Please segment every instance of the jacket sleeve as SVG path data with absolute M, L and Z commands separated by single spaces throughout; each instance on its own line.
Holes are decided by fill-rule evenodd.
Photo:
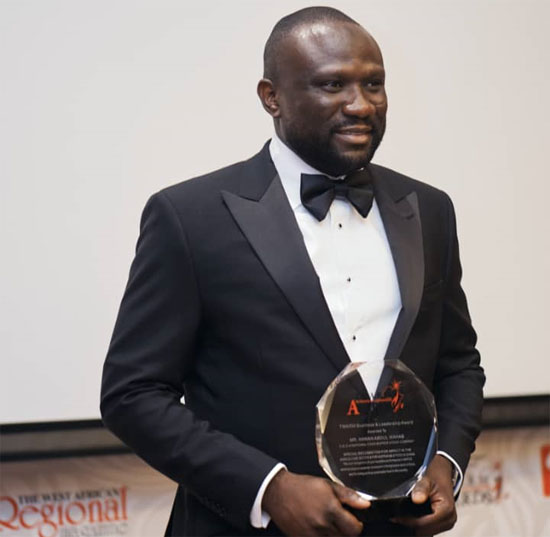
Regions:
M 483 387 L 485 380 L 484 372 L 480 365 L 480 356 L 475 346 L 477 337 L 472 326 L 465 295 L 460 283 L 462 274 L 456 228 L 455 214 L 451 201 L 447 197 L 448 211 L 448 251 L 443 303 L 440 349 L 434 384 L 439 426 L 439 449 L 451 455 L 464 472 L 474 448 L 476 439 L 481 429 L 481 413 L 483 402 Z
M 189 246 L 179 218 L 167 195 L 161 191 L 149 200 L 142 215 L 140 235 L 103 371 L 101 402 L 102 417 L 107 427 L 149 464 L 195 494 L 201 502 L 235 526 L 242 528 L 249 527 L 249 516 L 255 497 L 264 478 L 278 461 L 230 435 L 213 429 L 208 422 L 199 419 L 181 402 L 184 381 L 193 369 L 195 340 L 201 324 L 201 302 Z

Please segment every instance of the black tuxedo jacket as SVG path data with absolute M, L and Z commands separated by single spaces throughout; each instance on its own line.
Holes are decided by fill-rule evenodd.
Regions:
M 272 523 L 267 531 L 253 529 L 249 523 L 250 510 L 263 479 L 278 461 L 285 463 L 290 471 L 321 476 L 314 443 L 315 405 L 330 382 L 350 362 L 322 294 L 319 280 L 306 251 L 303 239 L 266 146 L 249 160 L 163 190 L 150 198 L 143 212 L 140 236 L 104 369 L 101 409 L 105 424 L 147 462 L 180 484 L 173 508 L 170 535 L 278 534 Z M 377 200 L 394 259 L 403 304 L 385 358 L 398 358 L 419 375 L 436 396 L 439 423 L 439 445 L 465 469 L 480 427 L 483 375 L 463 291 L 453 208 L 448 197 L 438 190 L 380 166 L 370 165 Z

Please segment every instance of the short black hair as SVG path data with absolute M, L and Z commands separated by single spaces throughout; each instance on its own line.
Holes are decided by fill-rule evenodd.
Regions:
M 275 25 L 266 43 L 264 50 L 264 77 L 274 81 L 277 76 L 277 60 L 282 42 L 290 35 L 295 28 L 307 24 L 311 24 L 319 22 L 340 22 L 353 24 L 360 26 L 355 20 L 342 12 L 334 8 L 321 6 L 315 6 L 301 9 L 282 18 Z

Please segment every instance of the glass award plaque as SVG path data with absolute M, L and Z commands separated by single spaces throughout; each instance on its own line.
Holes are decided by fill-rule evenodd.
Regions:
M 431 512 L 429 504 L 414 505 L 409 497 L 415 485 L 423 476 L 437 449 L 437 424 L 435 404 L 432 394 L 418 377 L 399 360 L 352 362 L 335 378 L 317 404 L 316 443 L 320 465 L 328 476 L 334 481 L 355 490 L 372 502 L 372 506 L 363 513 L 368 517 L 417 516 Z

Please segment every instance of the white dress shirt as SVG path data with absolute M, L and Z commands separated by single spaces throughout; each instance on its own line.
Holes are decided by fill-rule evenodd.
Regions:
M 322 290 L 339 335 L 351 361 L 367 361 L 378 364 L 381 373 L 384 363 L 384 358 L 397 318 L 402 306 L 395 266 L 379 210 L 375 200 L 367 217 L 363 218 L 347 200 L 337 199 L 333 201 L 325 218 L 320 222 L 302 205 L 300 195 L 301 173 L 322 174 L 305 162 L 281 141 L 275 133 L 271 141 L 269 150 L 283 187 L 304 239 L 305 245 L 314 268 L 319 277 Z M 271 517 L 260 508 L 265 490 L 273 477 L 284 465 L 278 463 L 266 477 L 259 490 L 250 515 L 251 524 L 256 528 L 266 527 Z M 374 378 L 365 383 L 369 393 L 374 394 L 379 378 Z M 447 454 L 441 453 L 449 458 L 458 469 L 457 464 Z

